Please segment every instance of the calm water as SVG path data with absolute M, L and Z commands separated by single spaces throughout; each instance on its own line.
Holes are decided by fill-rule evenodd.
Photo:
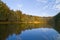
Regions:
M 60 40 L 60 36 L 58 35 L 60 35 L 55 29 L 54 30 L 52 25 L 44 24 L 45 25 L 41 24 L 30 24 L 27 23 L 23 24 L 0 24 L 0 40 L 6 40 L 4 39 L 9 40 L 58 40 L 56 39 Z
M 13 33 L 13 34 L 8 36 L 6 39 L 7 40 L 57 40 L 57 38 L 59 34 L 57 31 L 52 28 L 37 28 L 33 29 L 29 29 L 22 31 L 20 32 L 22 33 L 17 34 Z

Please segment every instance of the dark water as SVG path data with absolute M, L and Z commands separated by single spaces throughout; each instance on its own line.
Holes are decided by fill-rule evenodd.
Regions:
M 19 34 L 17 36 L 14 32 L 13 34 L 8 36 L 6 39 L 7 40 L 56 40 L 58 36 L 59 33 L 55 30 L 52 28 L 37 28 L 35 29 L 30 29 L 23 31 Z

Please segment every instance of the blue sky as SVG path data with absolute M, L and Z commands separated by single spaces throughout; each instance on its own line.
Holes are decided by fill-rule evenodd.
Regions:
M 7 4 L 10 9 L 17 10 L 21 10 L 23 13 L 31 15 L 40 16 L 53 16 L 57 14 L 59 11 L 60 13 L 60 0 L 2 0 L 3 2 Z

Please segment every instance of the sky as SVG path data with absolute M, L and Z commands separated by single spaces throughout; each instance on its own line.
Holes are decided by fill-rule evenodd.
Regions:
M 47 16 L 45 17 L 49 16 L 53 16 L 58 15 L 56 14 L 60 12 L 60 0 L 1 0 L 5 3 L 6 3 L 7 6 L 11 9 L 16 10 L 20 10 L 25 14 L 37 16 Z

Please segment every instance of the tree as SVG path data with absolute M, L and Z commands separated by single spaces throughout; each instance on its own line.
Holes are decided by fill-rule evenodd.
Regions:
M 18 10 L 15 11 L 15 16 L 17 17 L 17 21 L 21 21 L 19 22 L 23 21 L 21 20 L 22 16 L 22 11 Z
M 0 21 L 7 21 L 7 16 L 10 12 L 10 11 L 6 4 L 4 3 L 0 0 Z

